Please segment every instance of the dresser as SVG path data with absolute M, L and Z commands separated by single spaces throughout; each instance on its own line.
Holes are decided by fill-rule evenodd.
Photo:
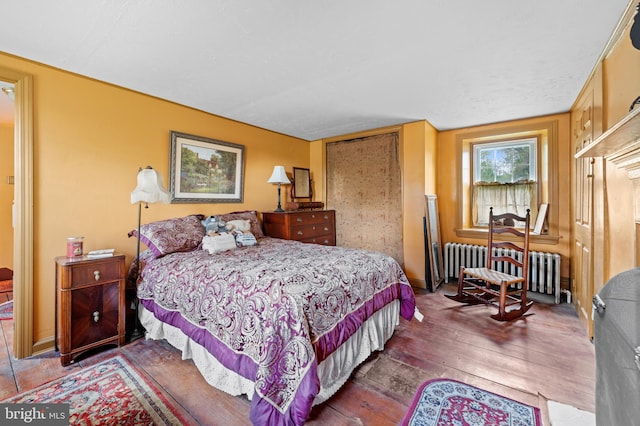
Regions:
M 267 236 L 291 240 L 295 240 L 307 243 L 313 243 L 327 245 L 336 245 L 335 220 L 335 210 L 319 210 L 315 211 L 296 211 L 274 212 L 262 212 L 264 229 Z
M 61 362 L 64 367 L 73 362 L 77 356 L 87 351 L 106 345 L 123 345 L 125 341 L 125 256 L 117 254 L 106 258 L 90 259 L 86 256 L 79 256 L 74 258 L 60 257 L 55 258 L 56 268 L 56 350 L 60 350 Z

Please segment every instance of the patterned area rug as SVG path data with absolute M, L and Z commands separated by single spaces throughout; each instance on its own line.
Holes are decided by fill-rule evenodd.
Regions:
M 420 386 L 407 414 L 403 420 L 402 425 L 429 426 L 459 425 L 480 426 L 486 425 L 505 426 L 513 425 L 530 426 L 543 426 L 539 409 L 454 380 L 444 379 L 436 379 L 428 381 Z
M 0 320 L 5 320 L 14 318 L 13 317 L 13 300 L 0 304 Z
M 169 400 L 141 373 L 134 368 L 127 360 L 120 355 L 100 363 L 86 368 L 5 400 L 1 403 L 70 403 L 69 421 L 71 425 L 97 425 L 108 424 L 131 425 L 180 425 L 194 423 L 181 409 L 174 408 Z

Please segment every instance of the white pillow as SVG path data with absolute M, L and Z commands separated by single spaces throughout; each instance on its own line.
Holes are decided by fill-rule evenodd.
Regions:
M 231 231 L 231 230 L 235 231 L 248 232 L 251 230 L 251 224 L 249 220 L 233 220 L 226 222 L 227 229 Z
M 211 254 L 213 254 L 237 248 L 236 241 L 234 235 L 230 234 L 223 234 L 218 236 L 204 236 L 202 242 L 202 248 L 207 251 Z
M 250 232 L 238 232 L 234 231 L 235 236 L 236 240 L 238 246 L 243 247 L 251 246 L 256 245 L 258 244 L 256 239 L 254 235 Z

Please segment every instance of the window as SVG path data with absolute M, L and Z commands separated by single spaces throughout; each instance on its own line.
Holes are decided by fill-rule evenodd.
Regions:
M 494 214 L 510 212 L 524 217 L 527 209 L 531 209 L 531 215 L 535 221 L 538 203 L 537 148 L 537 138 L 528 138 L 515 140 L 481 143 L 473 143 L 473 172 L 472 217 L 474 226 L 488 226 L 489 207 L 493 207 Z
M 515 183 L 530 180 L 536 180 L 536 139 L 531 138 L 524 140 L 510 141 L 478 144 L 474 145 L 474 183 L 481 182 L 494 182 L 502 184 L 509 183 Z
M 509 211 L 524 216 L 527 208 L 531 209 L 531 222 L 536 222 L 538 208 L 542 204 L 549 204 L 546 226 L 541 235 L 534 236 L 535 241 L 542 242 L 557 243 L 558 237 L 558 120 L 532 120 L 526 123 L 509 126 L 488 126 L 483 130 L 457 134 L 456 139 L 457 154 L 459 163 L 457 176 L 458 188 L 456 231 L 457 237 L 486 238 L 489 208 L 494 207 L 494 213 Z

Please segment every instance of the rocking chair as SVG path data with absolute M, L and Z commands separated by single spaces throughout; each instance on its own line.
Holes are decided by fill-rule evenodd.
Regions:
M 468 304 L 490 304 L 498 307 L 498 313 L 490 316 L 495 320 L 502 321 L 508 321 L 518 318 L 528 311 L 533 302 L 527 300 L 527 295 L 529 268 L 529 235 L 530 213 L 528 208 L 525 217 L 509 213 L 494 215 L 490 207 L 489 220 L 489 230 L 487 252 L 487 268 L 460 268 L 457 295 L 446 295 L 449 299 Z M 525 223 L 523 229 L 515 227 L 516 221 Z M 518 308 L 506 309 L 516 304 Z M 506 240 L 503 234 L 510 234 Z

